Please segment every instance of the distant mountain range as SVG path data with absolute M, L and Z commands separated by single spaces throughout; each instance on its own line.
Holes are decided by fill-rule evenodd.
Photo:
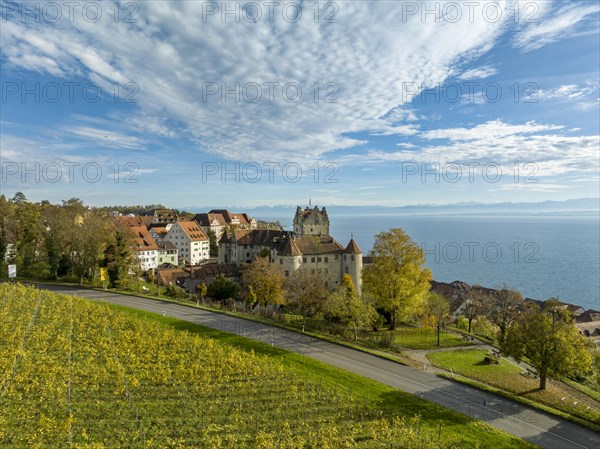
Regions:
M 582 198 L 562 201 L 552 201 L 521 203 L 506 202 L 502 203 L 490 203 L 466 202 L 443 205 L 427 204 L 420 204 L 394 207 L 384 206 L 365 206 L 325 205 L 330 212 L 339 215 L 348 215 L 355 214 L 359 215 L 372 214 L 382 215 L 397 214 L 436 215 L 452 215 L 456 214 L 469 215 L 494 214 L 545 215 L 579 215 L 600 216 L 600 198 Z M 234 212 L 246 212 L 255 217 L 293 216 L 296 205 L 277 205 L 275 206 L 261 206 L 250 208 L 242 206 L 230 206 L 226 208 Z M 192 212 L 205 212 L 215 208 L 224 209 L 222 205 L 217 206 L 191 206 L 183 209 Z

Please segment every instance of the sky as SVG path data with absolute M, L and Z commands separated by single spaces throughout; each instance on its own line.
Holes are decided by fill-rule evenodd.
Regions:
M 173 208 L 235 207 L 290 204 L 384 205 L 525 202 L 600 196 L 600 64 L 599 3 L 595 1 L 397 2 L 326 1 L 228 2 L 182 1 L 104 2 L 14 2 L 0 1 L 1 68 L 0 137 L 1 192 L 9 197 L 21 190 L 30 200 L 55 202 L 76 197 L 91 205 L 162 204 Z

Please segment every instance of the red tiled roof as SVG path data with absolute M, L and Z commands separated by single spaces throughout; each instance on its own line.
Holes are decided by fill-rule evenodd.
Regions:
M 155 241 L 145 226 L 133 226 L 128 229 L 134 240 L 136 249 L 139 251 L 147 251 L 158 250 L 158 247 Z
M 192 241 L 204 241 L 209 239 L 199 226 L 197 222 L 193 221 L 179 221 L 179 225 L 191 240 Z

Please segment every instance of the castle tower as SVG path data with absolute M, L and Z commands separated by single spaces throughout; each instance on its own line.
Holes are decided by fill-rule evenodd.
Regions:
M 325 206 L 320 210 L 316 205 L 313 209 L 308 207 L 303 210 L 298 205 L 293 223 L 294 233 L 300 237 L 317 236 L 329 236 L 329 227 L 330 223 Z
M 358 293 L 360 294 L 362 290 L 362 279 L 361 275 L 362 271 L 362 252 L 356 243 L 352 237 L 346 248 L 344 249 L 342 257 L 342 268 L 343 274 L 345 273 L 349 274 L 352 278 Z

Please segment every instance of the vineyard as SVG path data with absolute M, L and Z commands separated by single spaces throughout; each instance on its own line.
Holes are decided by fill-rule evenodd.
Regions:
M 324 379 L 298 366 L 196 333 L 176 329 L 165 320 L 149 318 L 114 307 L 15 285 L 0 284 L 0 448 L 146 448 L 163 447 L 232 448 L 409 448 L 530 447 L 527 443 L 457 414 L 409 397 L 408 406 L 402 407 L 402 392 L 374 390 L 370 398 L 354 391 L 340 379 Z M 415 403 L 422 407 L 423 415 L 409 405 Z

